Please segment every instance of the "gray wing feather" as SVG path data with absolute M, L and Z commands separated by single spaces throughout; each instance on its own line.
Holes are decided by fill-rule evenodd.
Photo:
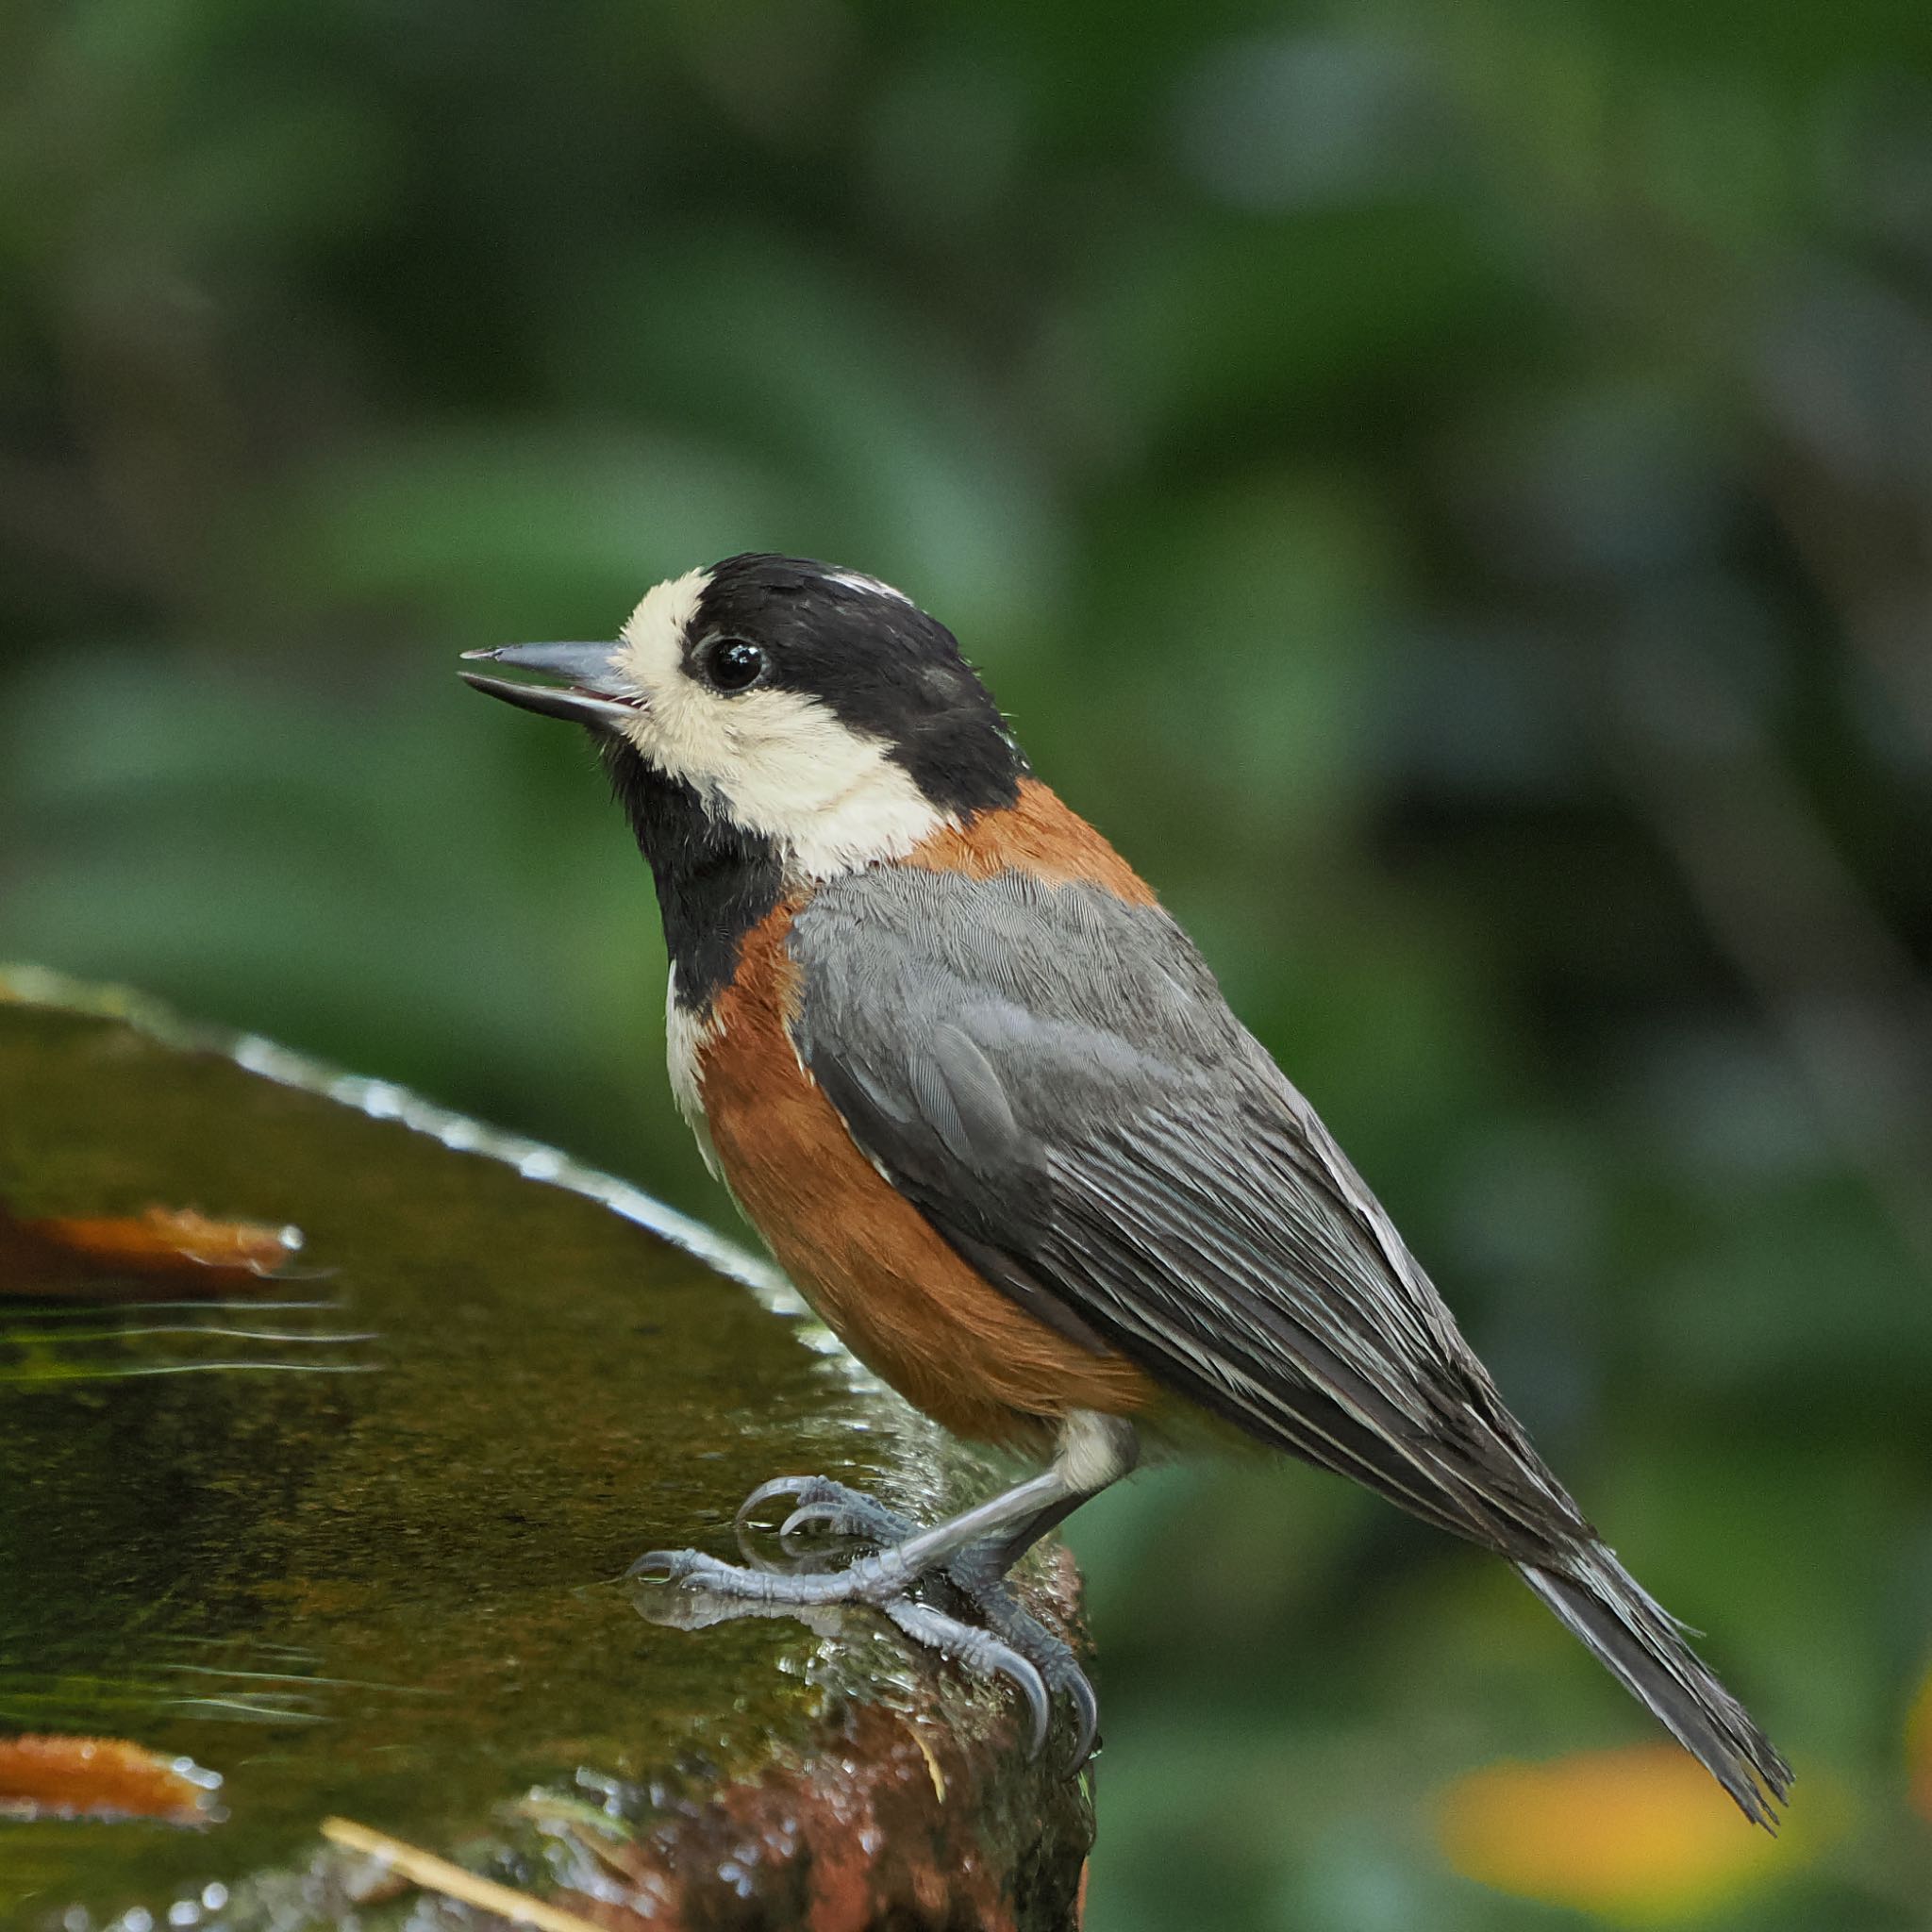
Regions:
M 804 980 L 796 1045 L 862 1148 L 988 1278 L 1062 1331 L 1128 1355 L 1152 1374 L 1259 1438 L 1362 1480 L 1421 1516 L 1523 1559 L 1591 1534 L 1526 1441 L 1386 1215 L 1300 1094 L 1233 1016 L 1201 958 L 1168 916 L 1083 886 L 1050 888 L 1013 874 L 985 881 L 888 868 L 825 886 L 796 919 L 791 945 Z
M 1770 1823 L 1790 1773 L 1764 1736 L 1594 1534 L 1530 1446 L 1386 1215 L 1303 1098 L 1229 1012 L 1203 961 L 1169 918 L 1091 889 L 881 869 L 824 887 L 794 922 L 791 946 L 805 983 L 794 1036 L 801 1056 L 861 1146 L 955 1247 L 1016 1301 L 1089 1346 L 1113 1349 L 1257 1437 L 1361 1480 L 1421 1517 L 1501 1551 L 1614 1674 L 1719 1777 L 1749 1817 Z

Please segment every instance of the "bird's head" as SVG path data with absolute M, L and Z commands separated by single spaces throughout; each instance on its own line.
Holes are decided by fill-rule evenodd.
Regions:
M 701 812 L 772 849 L 789 873 L 820 879 L 902 856 L 936 829 L 1012 802 L 1025 767 L 992 700 L 946 628 L 892 588 L 861 574 L 795 558 L 746 554 L 658 584 L 638 605 L 614 642 L 525 644 L 465 653 L 559 679 L 540 685 L 464 672 L 474 687 L 540 714 L 579 723 L 594 732 L 622 792 L 645 796 L 625 783 L 625 766 L 637 764 Z

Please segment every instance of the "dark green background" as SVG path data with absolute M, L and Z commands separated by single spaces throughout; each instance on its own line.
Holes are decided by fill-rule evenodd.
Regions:
M 452 655 L 478 642 L 608 635 L 653 579 L 744 547 L 820 554 L 891 577 L 958 629 L 1045 774 L 1149 874 L 1390 1204 L 1544 1447 L 1643 1578 L 1693 1623 L 1841 1828 L 1812 1862 L 1706 1924 L 1855 1931 L 1927 1924 L 1932 1856 L 1906 1801 L 1904 1716 L 1932 1652 L 1932 27 L 1908 0 L 1141 4 L 355 0 L 20 0 L 0 18 L 0 952 L 128 981 L 561 1143 L 721 1220 L 659 1067 L 662 960 L 647 883 L 578 741 L 462 691 Z M 1644 1724 L 1506 1574 L 1330 1481 L 1258 1468 L 1154 1476 L 1081 1520 L 1109 1714 L 1093 1927 L 1532 1928 L 1569 1921 L 1454 1877 L 1429 1839 L 1430 1793 L 1470 1766 L 1644 1737 Z

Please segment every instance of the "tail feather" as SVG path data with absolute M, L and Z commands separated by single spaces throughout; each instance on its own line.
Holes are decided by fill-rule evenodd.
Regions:
M 1517 1566 L 1531 1588 L 1606 1667 L 1706 1766 L 1751 1821 L 1775 1831 L 1778 1805 L 1788 1800 L 1792 1774 L 1785 1761 L 1738 1702 L 1729 1694 L 1686 1642 L 1681 1626 L 1650 1597 L 1606 1547 L 1583 1547 L 1562 1571 L 1524 1563 Z

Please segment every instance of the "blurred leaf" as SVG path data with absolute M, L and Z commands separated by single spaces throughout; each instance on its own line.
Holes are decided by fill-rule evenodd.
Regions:
M 621 436 L 604 428 L 505 422 L 393 440 L 329 464 L 300 483 L 264 516 L 253 568 L 266 580 L 318 603 L 387 603 L 452 632 L 491 642 L 536 635 L 612 635 L 644 591 L 659 579 L 747 546 L 747 533 L 776 526 L 784 501 L 775 480 L 732 454 L 656 435 Z
M 1059 531 L 1019 416 L 915 308 L 891 302 L 861 273 L 804 256 L 778 237 L 725 229 L 661 237 L 658 248 L 623 263 L 557 323 L 564 392 L 654 412 L 708 444 L 752 451 L 781 470 L 789 494 L 780 514 L 740 524 L 737 548 L 772 548 L 855 562 L 903 584 L 967 638 L 1038 615 L 1038 602 L 1055 591 Z M 729 553 L 713 548 L 687 553 L 691 561 Z
M 0 1294 L 48 1294 L 84 1298 L 135 1298 L 166 1291 L 200 1299 L 266 1291 L 301 1246 L 301 1233 L 292 1227 L 212 1220 L 195 1210 L 150 1207 L 140 1216 L 19 1220 L 0 1201 Z
M 1746 1823 L 1703 1767 L 1673 1744 L 1661 1744 L 1577 1756 L 1540 1765 L 1507 1764 L 1471 1773 L 1449 1788 L 1439 1802 L 1437 1830 L 1444 1854 L 1461 1874 L 1502 1890 L 1635 1924 L 1686 1919 L 1747 1890 L 1783 1880 L 1814 1853 L 1824 1832 L 1817 1814 L 1829 1796 L 1804 1782 L 1806 1819 L 1775 1839 Z
M 1932 1822 L 1932 1671 L 1928 1671 L 1920 1685 L 1907 1718 L 1906 1741 L 1911 1802 L 1926 1822 Z
M 222 1781 L 183 1757 L 164 1758 L 132 1742 L 111 1739 L 39 1735 L 0 1738 L 0 1831 L 8 1821 L 88 1818 L 101 1820 L 146 1819 L 179 1826 L 206 1826 L 215 1814 L 211 1793 Z
M 1453 205 L 1384 205 L 1265 220 L 1201 212 L 1115 226 L 1095 247 L 1064 358 L 1094 380 L 1108 407 L 1144 442 L 1216 443 L 1232 449 L 1286 420 L 1324 423 L 1342 396 L 1392 395 L 1401 378 L 1441 356 L 1478 354 L 1498 328 L 1522 326 L 1525 302 L 1487 258 L 1480 238 Z

